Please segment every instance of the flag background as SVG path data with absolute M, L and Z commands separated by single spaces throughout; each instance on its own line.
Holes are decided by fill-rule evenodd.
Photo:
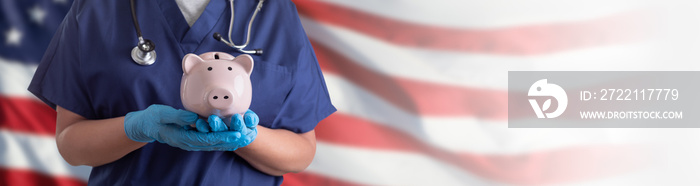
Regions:
M 285 185 L 603 185 L 659 185 L 700 183 L 693 175 L 699 164 L 692 159 L 698 155 L 698 129 L 507 129 L 507 72 L 514 70 L 697 70 L 699 36 L 697 3 L 686 1 L 566 0 L 490 1 L 409 1 L 335 0 L 317 1 L 295 0 L 302 22 L 315 50 L 337 113 L 322 121 L 316 129 L 318 144 L 315 159 L 305 172 L 285 175 Z M 49 41 L 73 1 L 67 0 L 3 0 L 0 9 L 0 185 L 85 185 L 90 167 L 67 165 L 57 151 L 54 138 L 55 112 L 25 90 Z

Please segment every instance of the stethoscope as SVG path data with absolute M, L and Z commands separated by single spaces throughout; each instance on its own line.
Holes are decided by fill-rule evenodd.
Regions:
M 142 36 L 140 28 L 135 11 L 135 7 L 134 0 L 131 0 L 131 13 L 134 25 L 138 39 L 138 44 L 133 48 L 131 52 L 131 56 L 135 63 L 142 65 L 151 65 L 155 62 L 156 58 L 155 45 L 151 40 L 145 39 Z M 264 0 L 259 0 L 256 8 L 251 18 L 248 23 L 248 25 L 245 43 L 241 45 L 236 45 L 231 39 L 231 32 L 235 15 L 234 10 L 234 0 L 229 0 L 230 4 L 231 12 L 229 28 L 228 33 L 228 41 L 224 40 L 219 33 L 214 33 L 213 36 L 215 39 L 222 42 L 228 46 L 233 48 L 237 50 L 242 53 L 249 54 L 258 55 L 262 55 L 263 51 L 262 49 L 245 50 L 245 48 L 248 44 L 250 39 L 252 24 L 256 16 L 261 9 L 263 4 Z

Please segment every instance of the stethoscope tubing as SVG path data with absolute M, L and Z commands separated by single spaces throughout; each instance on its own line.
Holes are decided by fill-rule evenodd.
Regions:
M 132 49 L 131 56 L 135 63 L 142 65 L 150 65 L 154 63 L 156 57 L 155 48 L 155 44 L 149 40 L 143 38 L 140 26 L 137 17 L 135 9 L 135 4 L 134 0 L 130 0 L 132 18 L 138 39 L 139 40 L 137 46 Z M 264 0 L 259 0 L 255 10 L 247 25 L 247 30 L 244 44 L 240 45 L 235 44 L 231 39 L 232 27 L 233 27 L 235 14 L 234 9 L 234 0 L 229 0 L 230 4 L 231 12 L 228 34 L 228 41 L 221 38 L 220 34 L 214 33 L 213 37 L 231 47 L 245 54 L 262 55 L 263 51 L 260 49 L 246 50 L 245 48 L 249 43 L 252 30 L 252 25 L 257 15 L 262 8 Z
M 234 23 L 235 14 L 234 5 L 234 0 L 229 0 L 230 4 L 230 9 L 231 13 L 228 34 L 228 41 L 224 40 L 221 40 L 215 36 L 214 37 L 223 42 L 229 46 L 236 49 L 240 52 L 247 54 L 261 55 L 263 50 L 259 49 L 249 50 L 245 50 L 245 48 L 249 44 L 250 38 L 252 31 L 252 25 L 257 15 L 262 8 L 263 4 L 265 0 L 259 0 L 255 10 L 252 16 L 247 25 L 247 29 L 246 36 L 244 44 L 240 45 L 235 44 L 231 39 L 232 28 Z

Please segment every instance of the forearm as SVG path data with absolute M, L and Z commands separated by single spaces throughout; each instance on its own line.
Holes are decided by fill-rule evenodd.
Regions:
M 270 129 L 258 125 L 258 134 L 255 140 L 247 146 L 234 151 L 240 156 L 250 163 L 254 167 L 261 171 L 271 175 L 281 176 L 286 173 L 293 172 L 299 172 L 305 169 L 311 162 L 315 154 L 316 145 L 315 144 L 315 134 L 313 130 L 307 133 L 299 134 L 283 129 Z
M 127 154 L 145 145 L 146 143 L 137 142 L 129 139 L 124 132 L 123 117 L 100 120 L 95 120 L 75 119 L 75 117 L 71 117 L 71 113 L 64 113 L 69 111 L 58 108 L 59 112 L 57 119 L 57 130 L 56 139 L 59 152 L 68 163 L 72 165 L 79 165 L 98 166 L 115 161 Z

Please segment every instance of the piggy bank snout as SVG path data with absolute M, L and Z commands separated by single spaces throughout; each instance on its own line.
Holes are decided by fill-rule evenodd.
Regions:
M 233 105 L 233 94 L 228 90 L 221 88 L 215 88 L 208 92 L 207 96 L 207 100 L 210 105 L 214 108 L 217 109 L 222 109 L 220 110 L 227 109 L 232 103 Z

